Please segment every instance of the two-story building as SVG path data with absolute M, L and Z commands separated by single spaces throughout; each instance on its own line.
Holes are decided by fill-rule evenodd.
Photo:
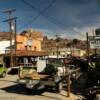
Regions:
M 34 31 L 31 29 L 27 30 L 27 31 L 20 34 L 16 36 L 17 44 L 16 45 L 16 49 L 19 50 L 25 50 L 38 51 L 42 51 L 41 48 L 41 43 L 43 39 L 42 33 L 40 32 Z
M 8 48 L 5 53 L 6 64 L 8 67 L 11 66 L 19 65 L 20 62 L 20 64 L 23 63 L 29 63 L 33 62 L 34 58 L 39 57 L 46 56 L 48 55 L 47 52 L 43 51 L 41 48 L 41 44 L 43 39 L 43 35 L 42 33 L 37 31 L 34 31 L 31 29 L 24 31 L 21 33 L 17 35 L 16 36 L 16 41 L 14 45 L 9 47 L 9 51 Z

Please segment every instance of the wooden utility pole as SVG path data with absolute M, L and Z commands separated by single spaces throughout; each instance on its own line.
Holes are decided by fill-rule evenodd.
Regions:
M 16 56 L 17 44 L 17 37 L 16 39 L 17 31 L 17 23 L 15 18 L 15 43 L 14 41 L 15 47 L 15 67 L 16 65 Z
M 87 46 L 87 65 L 88 63 L 89 64 L 89 57 L 90 50 L 88 49 L 90 49 L 89 42 L 89 37 L 87 32 L 86 34 Z M 90 66 L 88 64 L 88 67 L 89 69 L 89 67 Z
M 2 13 L 7 13 L 8 15 L 8 19 L 3 22 L 8 22 L 9 26 L 10 40 L 10 67 L 13 67 L 13 61 L 14 63 L 13 58 L 13 54 L 12 45 L 13 35 L 12 24 L 14 20 L 16 20 L 16 17 L 12 17 L 12 13 L 17 10 L 14 9 L 8 9 L 6 10 Z M 15 22 L 16 22 L 17 21 L 15 21 Z M 15 31 L 15 33 L 16 33 L 16 32 Z
M 68 77 L 67 84 L 68 82 L 67 91 L 67 96 L 70 97 L 71 88 L 70 85 L 70 73 L 68 73 Z
M 58 44 L 59 40 L 57 40 L 59 36 L 59 35 L 56 34 L 55 36 L 56 38 L 56 50 L 57 60 L 59 57 L 59 45 Z

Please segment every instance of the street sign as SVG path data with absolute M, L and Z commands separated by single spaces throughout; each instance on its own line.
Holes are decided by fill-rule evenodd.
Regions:
M 93 49 L 97 49 L 95 48 L 100 49 L 100 36 L 90 36 L 89 38 L 90 48 Z

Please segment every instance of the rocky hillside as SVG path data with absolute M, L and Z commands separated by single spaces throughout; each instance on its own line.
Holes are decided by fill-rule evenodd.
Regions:
M 86 48 L 86 41 L 78 40 L 79 39 L 74 39 L 70 40 L 70 39 L 59 38 L 59 37 L 55 39 L 50 39 L 46 36 L 44 36 L 42 44 L 42 49 L 44 50 L 53 49 L 57 47 L 58 46 L 60 48 L 71 48 L 72 47 L 85 50 Z

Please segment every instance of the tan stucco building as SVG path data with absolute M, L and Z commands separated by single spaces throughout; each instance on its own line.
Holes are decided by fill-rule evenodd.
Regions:
M 17 48 L 15 49 L 20 50 L 28 50 L 37 51 L 41 51 L 41 43 L 43 39 L 42 33 L 40 32 L 32 31 L 34 30 L 30 29 L 26 31 L 27 32 L 19 35 L 18 34 L 16 38 L 17 42 L 16 46 Z

